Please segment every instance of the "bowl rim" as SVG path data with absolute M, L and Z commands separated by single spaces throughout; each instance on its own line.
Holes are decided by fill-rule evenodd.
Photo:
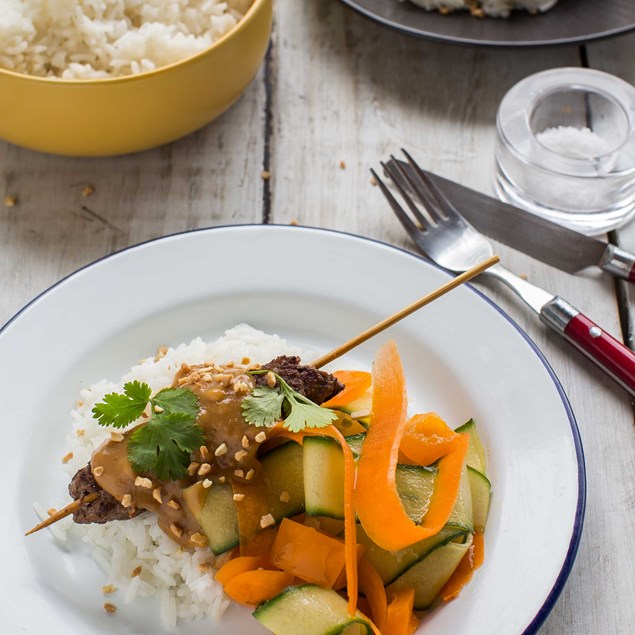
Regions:
M 182 66 L 186 66 L 197 61 L 222 45 L 233 36 L 245 28 L 248 23 L 252 20 L 254 15 L 262 10 L 264 6 L 268 4 L 272 6 L 273 0 L 253 0 L 247 11 L 237 24 L 209 47 L 197 53 L 176 62 L 148 71 L 116 77 L 84 79 L 65 79 L 54 77 L 44 77 L 25 74 L 0 67 L 0 77 L 4 75 L 18 80 L 59 85 L 88 86 L 103 84 L 123 83 L 141 80 L 173 69 Z

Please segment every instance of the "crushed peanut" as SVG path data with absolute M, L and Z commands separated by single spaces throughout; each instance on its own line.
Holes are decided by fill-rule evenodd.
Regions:
M 116 610 L 116 606 L 110 603 L 105 603 L 103 606 L 106 613 L 111 614 L 115 613 L 117 609 Z
M 102 466 L 96 466 L 92 471 L 94 476 L 96 477 L 100 477 L 103 475 L 104 471 L 104 467 Z
M 275 520 L 273 516 L 269 512 L 269 514 L 262 516 L 260 521 L 260 525 L 262 529 L 275 525 Z
M 211 464 L 207 463 L 203 463 L 200 467 L 197 473 L 198 473 L 199 476 L 203 476 L 209 473 L 212 469 L 212 468 Z
M 370 181 L 369 181 L 372 186 L 377 186 L 378 184 L 378 183 L 377 179 L 373 176 L 371 176 Z
M 154 408 L 154 412 L 158 414 L 159 414 L 165 411 L 164 410 L 161 406 L 157 405 L 155 405 Z
M 340 160 L 339 163 L 339 165 L 340 169 L 345 170 L 347 166 L 344 160 Z
M 162 501 L 161 487 L 157 487 L 153 490 L 152 494 L 152 498 L 158 502 L 160 504 L 162 504 L 163 500 Z
M 199 449 L 199 454 L 200 452 L 202 458 L 204 459 L 208 457 L 209 453 L 209 452 L 208 448 L 204 445 L 201 445 Z
M 168 351 L 169 350 L 167 346 L 161 346 L 157 348 L 157 352 L 155 356 L 155 361 L 158 361 L 166 355 Z
M 202 483 L 202 484 L 205 489 L 209 489 L 213 484 L 213 483 L 214 482 L 209 479 L 204 479 Z
M 266 434 L 264 431 L 260 431 L 255 437 L 255 441 L 258 443 L 263 443 L 266 439 Z
M 241 469 L 238 469 L 234 470 L 234 475 L 240 478 L 244 478 L 245 474 L 243 470 Z
M 3 202 L 4 206 L 8 208 L 12 208 L 16 206 L 18 201 L 18 200 L 17 196 L 5 196 Z
M 249 454 L 246 450 L 238 450 L 234 455 L 235 461 L 239 462 L 245 457 Z
M 262 180 L 267 181 L 269 181 L 271 177 L 271 172 L 266 170 L 261 172 L 261 176 Z
M 245 435 L 243 435 L 241 442 L 242 447 L 245 449 L 249 448 L 250 444 L 250 442 L 247 436 Z
M 241 364 L 244 365 L 248 365 L 250 362 L 250 358 L 248 357 L 243 357 L 241 361 Z
M 121 504 L 124 508 L 128 508 L 132 506 L 132 498 L 131 494 L 126 494 L 122 496 Z
M 299 219 L 293 218 L 289 221 L 289 225 L 293 226 L 297 226 L 300 224 L 298 220 Z
M 50 508 L 47 510 L 47 514 L 50 516 L 52 516 L 56 514 L 58 510 L 55 508 Z
M 214 381 L 223 385 L 223 386 L 227 386 L 232 382 L 233 378 L 231 374 L 223 373 L 219 373 L 214 376 Z
M 104 595 L 116 593 L 117 589 L 114 585 L 110 584 L 107 585 L 103 586 L 102 587 L 102 592 Z
M 76 431 L 76 435 L 77 437 L 81 437 L 85 435 L 85 430 L 83 429 L 77 429 Z
M 154 486 L 153 485 L 152 481 L 148 478 L 140 477 L 136 477 L 135 480 L 135 486 L 150 489 Z
M 90 184 L 86 184 L 81 191 L 81 196 L 84 197 L 88 197 L 94 194 L 95 190 L 94 186 Z
M 66 464 L 74 457 L 73 452 L 69 452 L 69 453 L 65 455 L 62 459 L 62 463 L 65 464 Z
M 192 534 L 190 538 L 191 542 L 192 542 L 197 545 L 203 547 L 207 545 L 208 541 L 206 537 L 197 531 L 196 533 Z
M 286 491 L 282 491 L 279 497 L 280 502 L 287 503 L 290 501 L 290 496 L 289 492 L 285 490 Z
M 111 441 L 116 442 L 121 442 L 126 438 L 123 434 L 119 432 L 111 431 L 110 436 Z
M 193 462 L 188 466 L 187 471 L 190 476 L 193 476 L 196 472 L 200 465 L 200 464 L 196 462 Z
M 253 477 L 255 473 L 255 472 L 253 468 L 250 468 L 246 474 L 245 477 L 246 480 L 251 480 Z
M 247 383 L 242 381 L 237 381 L 239 382 L 234 383 L 233 388 L 234 392 L 238 394 L 246 394 L 250 392 L 250 388 L 248 384 Z
M 224 476 L 220 476 L 218 479 L 219 482 L 221 483 L 225 483 L 226 481 L 226 477 Z
M 266 383 L 269 388 L 274 388 L 276 384 L 277 380 L 273 372 L 272 371 L 268 371 L 265 376 L 265 381 Z
M 174 523 L 171 523 L 169 527 L 171 532 L 177 537 L 181 537 L 183 533 L 183 530 L 178 526 Z
M 237 502 L 244 500 L 245 496 L 244 494 L 237 493 L 233 495 L 233 500 Z
M 142 570 L 142 566 L 140 565 L 139 565 L 133 569 L 131 573 L 131 576 L 132 578 L 137 577 L 141 574 Z
M 172 499 L 166 504 L 170 507 L 176 510 L 180 510 L 181 508 L 181 506 L 176 500 Z
M 216 457 L 219 457 L 224 455 L 228 452 L 228 448 L 227 444 L 223 442 L 222 444 L 217 447 L 214 453 Z

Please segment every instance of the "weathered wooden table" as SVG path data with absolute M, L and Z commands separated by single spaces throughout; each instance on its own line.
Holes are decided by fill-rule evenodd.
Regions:
M 171 145 L 131 156 L 86 160 L 42 155 L 0 142 L 0 196 L 18 196 L 16 207 L 0 207 L 0 324 L 7 320 L 26 302 L 60 278 L 92 260 L 146 239 L 193 228 L 235 223 L 297 223 L 352 232 L 411 248 L 402 230 L 369 180 L 369 167 L 404 146 L 432 170 L 477 189 L 492 192 L 495 111 L 504 93 L 521 78 L 549 67 L 590 65 L 635 82 L 635 34 L 583 47 L 504 51 L 454 47 L 404 37 L 373 24 L 332 1 L 298 2 L 278 1 L 273 39 L 264 67 L 239 103 L 209 127 Z M 552 364 L 570 399 L 581 430 L 588 470 L 588 500 L 584 534 L 575 566 L 563 594 L 540 632 L 545 635 L 607 635 L 635 633 L 635 432 L 632 401 L 624 391 L 537 321 L 504 289 L 485 281 L 476 283 L 528 332 Z M 633 289 L 604 274 L 570 276 L 501 245 L 499 251 L 507 264 L 536 283 L 558 292 L 618 337 L 633 345 Z M 629 250 L 635 250 L 634 224 L 608 236 Z M 94 194 L 85 197 L 87 184 L 94 187 Z

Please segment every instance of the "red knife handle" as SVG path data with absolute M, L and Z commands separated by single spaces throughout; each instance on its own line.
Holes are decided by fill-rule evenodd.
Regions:
M 600 267 L 611 274 L 629 281 L 635 284 L 635 255 L 632 254 L 614 245 L 609 244 L 606 249 L 600 263 Z
M 571 343 L 620 384 L 630 393 L 635 396 L 635 353 L 604 330 L 564 300 L 556 296 L 553 300 L 546 304 L 541 311 L 541 319 Z

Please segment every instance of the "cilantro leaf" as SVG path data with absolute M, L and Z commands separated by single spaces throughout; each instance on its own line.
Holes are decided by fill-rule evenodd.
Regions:
M 284 419 L 283 426 L 293 432 L 298 432 L 306 428 L 316 428 L 327 427 L 334 421 L 336 417 L 332 411 L 326 408 L 323 408 L 314 403 L 308 404 L 296 402 L 290 407 L 289 415 Z
M 272 388 L 265 386 L 255 388 L 250 396 L 245 398 L 242 405 L 243 415 L 247 423 L 260 427 L 273 425 L 278 421 L 282 420 L 283 426 L 294 432 L 307 428 L 319 428 L 328 426 L 338 417 L 332 410 L 319 406 L 300 393 L 296 391 L 283 379 L 277 373 L 273 373 L 277 380 L 276 386 Z M 273 371 L 258 370 L 249 374 L 262 374 Z
M 199 407 L 197 397 L 190 389 L 181 387 L 175 388 L 166 388 L 157 393 L 152 399 L 153 410 L 156 405 L 163 410 L 163 414 L 174 413 L 183 413 L 195 418 L 198 416 Z
M 112 393 L 105 395 L 103 401 L 96 404 L 92 411 L 94 418 L 98 420 L 99 425 L 104 426 L 112 426 L 116 428 L 123 428 L 141 416 L 147 404 L 151 394 L 151 389 L 147 384 L 136 381 L 125 383 L 123 388 L 125 393 Z
M 187 468 L 190 462 L 190 453 L 205 443 L 205 439 L 203 431 L 192 416 L 185 413 L 162 413 L 154 415 L 148 423 L 135 429 L 128 442 L 128 458 L 134 470 L 138 473 L 154 472 L 160 480 L 179 480 L 187 474 Z
M 244 399 L 241 406 L 242 408 L 243 416 L 247 423 L 259 427 L 271 426 L 282 418 L 282 407 L 285 396 L 277 389 L 264 386 L 262 387 L 257 387 L 253 390 L 252 394 Z

